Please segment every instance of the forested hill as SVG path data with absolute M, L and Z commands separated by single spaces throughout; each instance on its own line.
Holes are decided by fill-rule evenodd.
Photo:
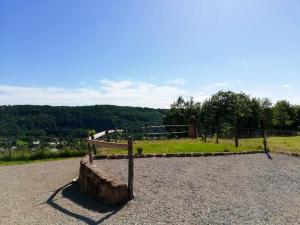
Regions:
M 136 107 L 127 107 L 107 105 L 85 106 L 72 107 L 44 106 L 20 105 L 15 106 L 0 106 L 0 136 L 35 136 L 37 137 L 46 135 L 63 136 L 86 137 L 88 129 L 94 129 L 97 131 L 114 128 L 141 127 L 145 125 L 161 124 L 163 120 L 163 117 L 167 110 Z

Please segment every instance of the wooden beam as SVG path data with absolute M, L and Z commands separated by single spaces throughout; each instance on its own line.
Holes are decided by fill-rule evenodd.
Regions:
M 88 140 L 89 143 L 96 146 L 107 148 L 125 149 L 127 150 L 128 148 L 128 144 L 116 143 L 102 141 L 94 140 Z

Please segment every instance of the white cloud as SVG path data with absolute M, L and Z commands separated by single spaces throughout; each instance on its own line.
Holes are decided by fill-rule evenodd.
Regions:
M 215 86 L 222 87 L 228 86 L 229 84 L 228 83 L 220 82 L 218 83 L 216 83 Z
M 32 104 L 41 105 L 64 105 L 68 106 L 83 105 L 106 104 L 119 105 L 136 106 L 160 108 L 168 108 L 171 103 L 180 95 L 185 95 L 186 91 L 173 85 L 168 84 L 164 85 L 158 85 L 150 83 L 130 81 L 129 80 L 117 81 L 105 79 L 100 81 L 99 88 L 87 88 L 69 89 L 53 87 L 40 88 L 36 87 L 25 87 L 4 85 L 0 85 L 0 104 L 3 105 Z
M 281 87 L 286 88 L 290 88 L 292 86 L 288 84 L 285 84 Z
M 179 78 L 175 78 L 175 79 L 167 81 L 167 84 L 172 85 L 177 85 L 175 86 L 181 85 L 185 85 L 186 84 L 186 80 Z
M 230 85 L 229 84 L 224 82 L 218 82 L 213 84 L 207 85 L 204 87 L 204 90 L 213 92 L 214 91 L 220 90 L 221 87 L 225 87 Z
M 116 81 L 107 79 L 103 79 L 98 83 L 99 87 L 84 87 L 72 89 L 53 87 L 47 87 L 43 88 L 35 87 L 27 87 L 4 85 L 0 85 L 0 105 L 20 105 L 24 104 L 41 105 L 60 105 L 73 106 L 103 104 L 121 105 L 160 108 L 169 108 L 170 104 L 176 100 L 180 95 L 188 99 L 191 95 L 195 101 L 202 101 L 208 98 L 222 88 L 225 85 L 217 85 L 218 83 L 198 88 L 194 90 L 192 89 L 186 90 L 175 83 L 169 82 L 160 85 L 149 82 L 144 82 L 125 80 Z M 279 91 L 273 91 L 278 89 L 278 87 L 273 87 L 267 90 L 252 88 L 246 90 L 232 87 L 230 82 L 228 88 L 231 87 L 231 90 L 238 92 L 243 91 L 256 97 L 268 97 L 274 102 L 281 99 L 288 99 L 291 103 L 298 104 L 300 103 L 300 98 L 296 90 L 292 88 L 287 89 L 284 93 Z M 285 88 L 292 87 L 292 86 L 289 85 Z

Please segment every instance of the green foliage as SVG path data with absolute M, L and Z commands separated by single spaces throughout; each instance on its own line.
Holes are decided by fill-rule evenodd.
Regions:
M 195 103 L 192 97 L 187 101 L 185 101 L 182 96 L 178 97 L 177 101 L 172 104 L 170 109 L 166 114 L 163 121 L 164 124 L 169 125 L 175 124 L 178 125 L 187 125 L 190 117 L 195 116 L 197 119 L 200 113 L 201 105 L 200 103 Z
M 141 147 L 137 147 L 137 151 L 140 156 L 143 152 L 143 148 Z
M 219 91 L 201 104 L 199 103 L 195 103 L 192 98 L 188 101 L 186 101 L 181 97 L 178 98 L 176 102 L 172 104 L 164 119 L 164 124 L 177 125 L 187 124 L 190 117 L 193 116 L 197 119 L 198 129 L 204 134 L 211 130 L 217 131 L 217 137 L 221 128 L 231 127 L 235 127 L 237 132 L 240 128 L 263 129 L 264 125 L 266 128 L 295 129 L 300 128 L 300 106 L 292 105 L 286 101 L 278 101 L 273 108 L 270 100 L 266 98 L 262 99 L 252 98 L 244 93 L 237 93 L 230 91 Z
M 7 137 L 21 137 L 23 136 L 39 138 L 47 136 L 63 137 L 86 138 L 88 131 L 92 129 L 98 131 L 102 131 L 108 129 L 116 128 L 141 127 L 145 125 L 161 124 L 165 110 L 136 107 L 124 107 L 107 105 L 103 105 L 76 107 L 62 107 L 42 106 L 20 105 L 18 106 L 0 106 L 0 136 Z
M 129 133 L 136 138 L 142 139 L 144 134 L 140 127 L 151 125 L 167 124 L 165 125 L 187 125 L 190 118 L 194 117 L 197 123 L 198 129 L 202 133 L 212 130 L 216 131 L 222 128 L 233 127 L 251 128 L 255 129 L 262 128 L 263 122 L 268 128 L 287 129 L 300 129 L 300 106 L 292 105 L 286 101 L 278 101 L 273 108 L 270 100 L 253 98 L 243 93 L 236 93 L 229 91 L 219 91 L 201 104 L 192 99 L 186 100 L 180 97 L 171 106 L 170 110 L 155 109 L 135 107 L 123 107 L 107 105 L 102 105 L 78 107 L 62 107 L 40 106 L 23 105 L 17 106 L 0 106 L 0 137 L 14 137 L 19 140 L 31 143 L 35 140 L 45 140 L 50 138 L 59 137 L 65 139 L 69 137 L 76 138 L 86 138 L 89 132 L 102 131 L 107 129 L 122 128 L 129 128 Z M 30 144 L 26 145 L 19 143 L 10 143 L 21 149 L 31 148 Z M 132 128 L 140 128 L 140 130 L 135 130 Z M 0 143 L 0 146 L 8 144 Z
M 282 128 L 280 129 L 286 128 L 290 128 L 291 126 L 294 122 L 295 116 L 292 107 L 289 102 L 288 102 L 284 100 L 282 101 L 278 101 L 273 108 L 273 125 L 277 128 Z
M 96 133 L 97 132 L 93 129 L 91 130 L 89 130 L 88 133 L 88 137 L 94 137 L 94 136 Z

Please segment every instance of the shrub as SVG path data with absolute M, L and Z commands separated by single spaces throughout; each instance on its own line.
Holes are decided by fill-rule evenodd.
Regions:
M 143 152 L 143 148 L 142 147 L 138 147 L 137 149 L 138 155 L 141 155 Z

